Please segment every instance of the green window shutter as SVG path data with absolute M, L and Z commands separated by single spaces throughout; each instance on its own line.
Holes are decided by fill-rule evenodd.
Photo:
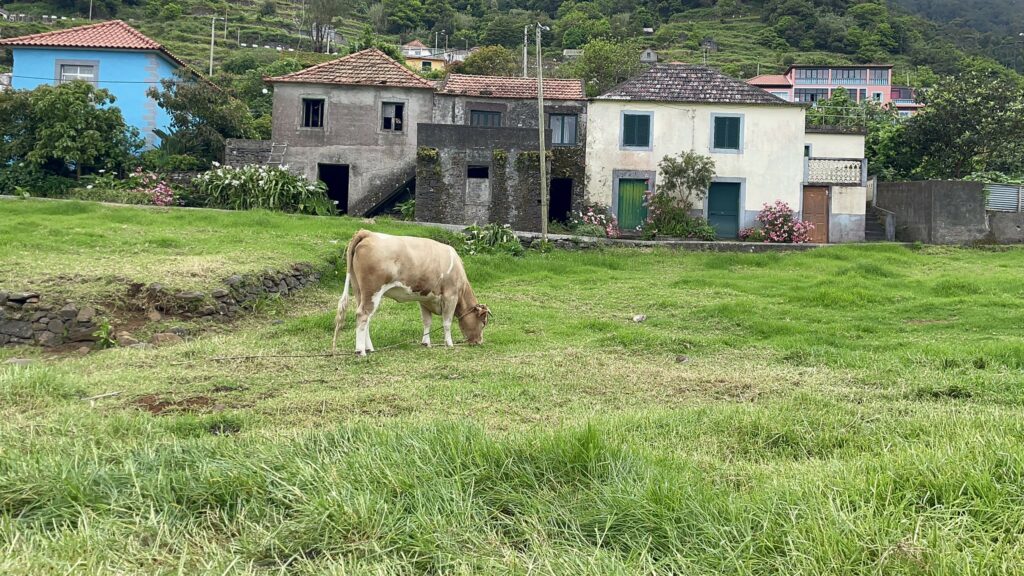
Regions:
M 638 128 L 637 133 L 637 146 L 644 147 L 650 146 L 650 133 L 651 129 L 650 124 L 651 116 L 637 116 L 637 124 Z
M 650 146 L 650 116 L 643 114 L 625 114 L 623 117 L 623 146 L 630 147 L 641 147 L 645 148 Z
M 724 150 L 740 150 L 741 117 L 716 117 L 714 123 L 714 137 L 713 148 Z
M 635 146 L 636 116 L 626 114 L 628 115 L 624 115 L 623 128 L 623 146 Z

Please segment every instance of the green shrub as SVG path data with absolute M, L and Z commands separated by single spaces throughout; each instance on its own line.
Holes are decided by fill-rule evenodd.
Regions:
M 522 256 L 525 251 L 518 238 L 508 225 L 500 225 L 492 223 L 481 227 L 473 225 L 462 231 L 466 238 L 465 247 L 465 253 L 470 254 L 497 253 L 505 253 L 515 256 Z
M 16 194 L 20 188 L 28 192 L 31 196 L 49 198 L 62 198 L 66 196 L 68 191 L 76 185 L 76 181 L 72 179 L 54 175 L 43 171 L 33 166 L 24 164 L 8 167 L 0 170 L 0 194 Z
M 208 206 L 238 210 L 261 209 L 322 215 L 330 215 L 336 212 L 334 205 L 327 195 L 325 185 L 321 182 L 313 183 L 282 168 L 257 165 L 248 165 L 240 168 L 224 166 L 199 175 L 191 182 L 199 194 L 206 197 Z
M 152 197 L 148 192 L 135 190 L 126 190 L 114 188 L 101 188 L 93 186 L 91 187 L 73 189 L 68 192 L 67 197 L 73 199 L 79 200 L 105 202 L 138 205 L 147 205 L 152 204 Z
M 411 221 L 415 220 L 415 206 L 416 202 L 415 198 L 410 198 L 409 200 L 397 204 L 397 208 L 403 220 L 407 221 Z

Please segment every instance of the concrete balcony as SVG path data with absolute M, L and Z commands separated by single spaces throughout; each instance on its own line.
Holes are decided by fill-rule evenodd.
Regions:
M 867 186 L 867 159 L 825 158 L 804 158 L 804 184 L 813 185 Z

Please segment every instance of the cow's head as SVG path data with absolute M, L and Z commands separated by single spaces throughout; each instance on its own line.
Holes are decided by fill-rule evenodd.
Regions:
M 491 313 L 485 305 L 477 304 L 459 318 L 459 323 L 460 329 L 469 344 L 477 345 L 483 343 L 483 330 L 486 326 Z

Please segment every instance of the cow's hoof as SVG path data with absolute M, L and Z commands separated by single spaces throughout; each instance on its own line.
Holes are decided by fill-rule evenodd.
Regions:
M 364 351 L 356 351 L 355 354 L 358 357 L 364 357 L 366 356 L 366 352 Z
M 422 344 L 421 342 L 421 346 L 426 348 L 430 348 L 432 347 L 430 343 L 423 342 Z

